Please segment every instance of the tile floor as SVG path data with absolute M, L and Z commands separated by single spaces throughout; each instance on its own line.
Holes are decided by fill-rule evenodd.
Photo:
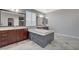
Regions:
M 32 41 L 28 40 L 26 40 L 16 43 L 10 45 L 0 48 L 0 50 L 79 50 L 79 39 L 70 38 L 61 36 L 56 36 L 55 34 L 55 38 L 53 42 L 52 40 L 52 43 L 47 45 L 45 48 L 42 48 L 38 45 Z

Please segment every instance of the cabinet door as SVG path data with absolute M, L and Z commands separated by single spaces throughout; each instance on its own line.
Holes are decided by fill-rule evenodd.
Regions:
M 26 31 L 27 32 L 25 29 L 20 29 L 18 30 L 17 31 L 17 41 L 20 41 L 26 39 L 27 35 Z
M 17 41 L 21 41 L 22 39 L 22 29 L 18 29 L 17 32 Z
M 17 35 L 16 30 L 9 30 L 8 33 L 8 43 L 10 44 L 11 43 L 15 43 L 16 41 L 16 33 Z
M 6 38 L 4 41 L 3 39 L 0 43 L 1 43 L 1 47 L 4 46 L 8 45 L 8 42 Z
M 22 32 L 23 39 L 27 39 L 27 35 L 28 31 L 25 29 L 23 29 L 23 34 Z
M 1 46 L 1 40 L 0 42 L 0 48 Z

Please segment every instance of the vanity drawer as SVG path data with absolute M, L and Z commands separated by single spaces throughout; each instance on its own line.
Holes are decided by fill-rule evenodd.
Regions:
M 0 42 L 0 47 L 7 45 L 8 45 L 8 41 L 7 40 L 3 40 L 1 41 Z
M 8 31 L 0 31 L 0 43 L 8 39 Z
M 9 39 L 6 37 L 0 37 L 0 41 L 7 40 Z
M 0 31 L 0 38 L 5 37 L 9 36 L 8 35 L 8 31 Z
M 7 37 L 9 35 L 7 34 L 2 34 L 1 36 L 0 34 L 0 38 Z
M 4 34 L 8 33 L 8 29 L 7 31 L 0 31 L 0 34 Z

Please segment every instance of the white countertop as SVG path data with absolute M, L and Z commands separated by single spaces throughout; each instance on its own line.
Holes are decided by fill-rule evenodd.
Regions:
M 19 29 L 26 29 L 26 27 L 22 26 L 20 27 L 0 27 L 0 31 L 6 30 L 10 30 Z
M 29 32 L 32 32 L 37 34 L 42 35 L 44 36 L 54 32 L 55 31 L 50 30 L 38 29 L 29 29 Z

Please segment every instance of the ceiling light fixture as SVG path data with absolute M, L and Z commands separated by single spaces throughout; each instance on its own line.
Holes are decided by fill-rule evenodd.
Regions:
M 19 9 L 16 9 L 16 12 L 19 12 Z
M 37 15 L 40 17 L 44 17 L 44 15 Z

